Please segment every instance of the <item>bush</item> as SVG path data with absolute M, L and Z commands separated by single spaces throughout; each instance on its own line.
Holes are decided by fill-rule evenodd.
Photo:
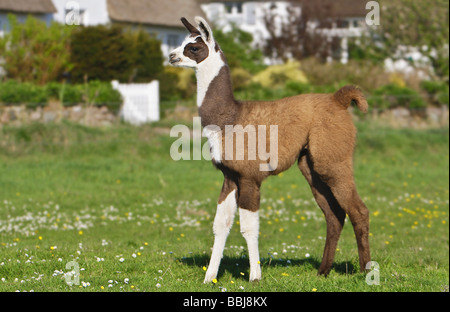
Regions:
M 50 83 L 44 86 L 40 86 L 29 83 L 20 83 L 14 80 L 10 80 L 0 84 L 0 103 L 7 105 L 25 104 L 28 108 L 34 108 L 40 106 L 46 106 L 51 98 L 58 100 L 65 106 L 70 106 L 82 104 L 97 106 L 105 106 L 112 110 L 118 110 L 122 102 L 121 94 L 117 90 L 113 89 L 111 84 L 107 82 L 94 81 L 81 85 L 73 85 L 57 83 Z
M 124 28 L 118 25 L 107 26 L 99 25 L 101 26 L 79 27 L 73 32 L 71 40 L 71 49 L 72 47 L 71 60 L 74 65 L 72 72 L 72 77 L 75 82 L 84 82 L 87 80 L 97 80 L 109 82 L 113 80 L 117 80 L 121 82 L 149 82 L 155 79 L 163 69 L 163 58 L 159 41 L 143 30 L 131 31 L 126 32 Z
M 16 15 L 8 15 L 8 20 L 10 31 L 0 38 L 0 53 L 1 57 L 4 61 L 2 65 L 6 72 L 6 77 L 24 82 L 30 82 L 42 85 L 51 81 L 58 80 L 63 73 L 71 69 L 69 40 L 72 29 L 70 27 L 53 22 L 49 26 L 44 22 L 31 16 L 27 17 L 24 23 L 18 23 Z
M 368 99 L 372 106 L 376 107 L 380 109 L 389 109 L 399 107 L 403 107 L 413 109 L 417 109 L 425 107 L 426 103 L 419 93 L 409 88 L 405 87 L 397 86 L 399 85 L 391 83 L 380 87 L 375 90 Z
M 60 101 L 63 106 L 73 106 L 82 103 L 82 91 L 79 86 L 69 84 L 52 82 L 46 85 L 47 94 L 49 98 L 52 98 Z
M 292 81 L 300 83 L 304 83 L 308 82 L 306 76 L 302 70 L 300 70 L 300 63 L 297 61 L 291 61 L 281 65 L 276 65 L 270 66 L 265 69 L 257 74 L 252 78 L 252 82 L 257 83 L 265 87 L 281 87 L 285 85 L 287 81 Z
M 439 81 L 422 81 L 421 83 L 421 87 L 427 94 L 428 99 L 431 104 L 438 105 L 449 105 L 449 86 L 447 83 Z
M 28 107 L 33 108 L 39 106 L 46 106 L 49 98 L 45 87 L 43 87 L 29 83 L 20 83 L 14 80 L 9 80 L 3 83 L 0 83 L 0 102 L 6 105 L 24 104 Z
M 79 86 L 83 92 L 84 100 L 86 104 L 100 107 L 105 105 L 109 109 L 115 111 L 119 109 L 122 102 L 122 98 L 120 93 L 112 87 L 111 83 L 98 81 L 92 81 L 87 84 Z
M 76 82 L 83 82 L 87 79 L 92 80 L 110 81 L 116 79 L 122 82 L 127 81 L 132 72 L 132 62 L 130 56 L 133 52 L 131 48 L 131 44 L 123 34 L 123 29 L 119 26 L 113 26 L 109 27 L 101 25 L 100 26 L 82 27 L 77 27 L 73 33 L 71 39 L 71 60 L 75 67 L 71 70 L 72 79 Z

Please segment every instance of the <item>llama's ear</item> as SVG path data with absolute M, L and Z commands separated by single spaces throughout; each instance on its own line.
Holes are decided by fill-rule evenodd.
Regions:
M 191 24 L 189 22 L 186 18 L 182 17 L 181 20 L 181 21 L 188 31 L 192 34 L 197 35 L 201 35 L 200 31 L 195 27 Z
M 206 21 L 206 20 L 201 17 L 198 16 L 194 18 L 198 26 L 198 30 L 199 30 L 203 39 L 208 43 L 212 43 L 214 42 L 213 35 L 211 28 Z

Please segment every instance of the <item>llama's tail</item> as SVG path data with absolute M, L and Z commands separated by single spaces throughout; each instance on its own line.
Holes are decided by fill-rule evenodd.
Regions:
M 366 99 L 364 95 L 360 89 L 354 86 L 345 86 L 340 89 L 334 93 L 334 99 L 342 106 L 347 109 L 353 101 L 361 112 L 367 112 L 368 108 L 368 104 Z

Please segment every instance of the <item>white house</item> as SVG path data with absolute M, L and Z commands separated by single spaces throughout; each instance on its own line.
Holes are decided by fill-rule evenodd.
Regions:
M 288 22 L 289 9 L 296 11 L 301 17 L 302 11 L 302 7 L 298 3 L 305 5 L 314 5 L 319 9 L 316 15 L 307 26 L 321 31 L 326 34 L 329 38 L 334 37 L 340 38 L 341 42 L 341 51 L 339 51 L 342 63 L 346 63 L 348 59 L 347 44 L 348 37 L 356 37 L 360 36 L 366 28 L 365 21 L 365 16 L 367 12 L 365 9 L 366 0 L 320 0 L 320 6 L 318 0 L 305 0 L 296 3 L 288 0 L 281 1 L 271 0 L 203 0 L 202 7 L 208 19 L 213 22 L 215 26 L 221 28 L 225 31 L 231 30 L 233 24 L 243 30 L 252 34 L 254 38 L 254 43 L 255 47 L 261 46 L 265 42 L 269 35 L 264 19 L 265 15 L 269 12 L 278 17 L 274 20 L 279 24 Z M 314 21 L 319 18 L 319 13 L 329 14 L 325 18 L 332 20 L 331 27 L 320 29 L 321 25 Z
M 162 44 L 163 55 L 168 56 L 171 51 L 182 43 L 186 35 L 186 30 L 179 20 L 183 16 L 192 20 L 197 15 L 204 15 L 198 0 L 94 0 L 52 0 L 57 11 L 53 16 L 55 20 L 61 23 L 68 23 L 86 25 L 93 25 L 113 23 L 117 23 L 134 27 L 141 27 L 151 33 L 155 34 Z
M 31 15 L 48 23 L 49 24 L 53 18 L 53 14 L 57 11 L 51 0 L 38 0 L 40 1 L 32 0 L 34 1 L 26 0 L 0 0 L 0 36 L 9 30 L 8 14 L 15 14 L 19 22 L 24 22 L 28 15 Z

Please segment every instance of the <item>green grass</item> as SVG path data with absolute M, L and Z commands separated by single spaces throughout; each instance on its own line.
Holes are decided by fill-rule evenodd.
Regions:
M 228 240 L 217 283 L 210 285 L 202 284 L 213 241 L 212 226 L 217 198 L 221 189 L 222 175 L 207 161 L 173 161 L 168 153 L 173 139 L 155 126 L 136 127 L 121 125 L 106 129 L 91 129 L 67 123 L 59 125 L 34 125 L 18 128 L 4 127 L 0 132 L 0 291 L 214 291 L 305 291 L 449 291 L 449 129 L 429 130 L 397 130 L 377 126 L 367 121 L 359 125 L 358 147 L 355 156 L 355 174 L 359 192 L 370 210 L 372 259 L 380 265 L 380 286 L 370 286 L 365 283 L 365 274 L 360 273 L 355 239 L 350 222 L 344 227 L 332 271 L 327 278 L 316 276 L 325 241 L 325 221 L 298 169 L 294 167 L 279 176 L 268 179 L 262 187 L 260 249 L 263 279 L 257 284 L 248 282 L 249 267 L 245 243 L 235 223 Z M 66 264 L 75 260 L 81 269 L 80 286 L 70 286 L 65 283 L 64 274 L 70 271 Z

